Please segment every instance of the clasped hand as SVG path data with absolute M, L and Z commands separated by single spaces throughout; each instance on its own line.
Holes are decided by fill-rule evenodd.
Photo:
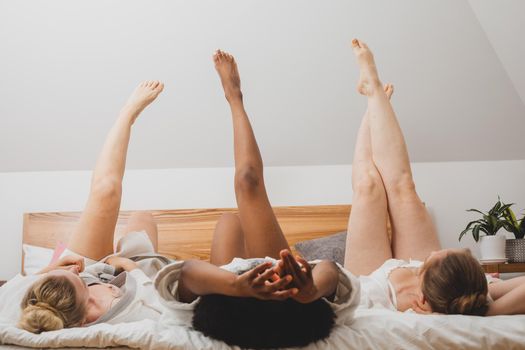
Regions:
M 239 296 L 248 297 L 252 297 L 263 300 L 283 300 L 290 298 L 302 303 L 309 303 L 319 298 L 312 274 L 312 269 L 308 263 L 300 257 L 294 258 L 288 250 L 284 250 L 280 252 L 280 259 L 274 267 L 271 262 L 265 262 L 250 270 L 238 276 L 235 281 L 235 286 L 238 292 Z
M 68 270 L 77 274 L 83 271 L 85 267 L 84 258 L 76 255 L 65 255 L 56 261 L 51 263 L 46 267 L 38 272 L 37 274 L 41 274 L 49 272 L 53 270 L 61 269 Z

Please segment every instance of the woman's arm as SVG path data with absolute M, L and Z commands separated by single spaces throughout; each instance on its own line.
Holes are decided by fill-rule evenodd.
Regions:
M 298 292 L 291 297 L 302 303 L 310 303 L 322 297 L 330 297 L 335 293 L 339 280 L 339 274 L 337 266 L 332 261 L 324 260 L 319 263 L 312 269 L 307 261 L 300 257 L 295 258 L 287 249 L 280 252 L 281 258 L 278 267 L 279 274 L 290 274 L 293 279 L 291 286 L 297 288 Z
M 75 270 L 79 273 L 84 271 L 85 265 L 84 258 L 74 255 L 67 255 L 51 263 L 46 267 L 36 273 L 37 274 L 42 274 L 58 269 L 71 270 L 71 271 Z
M 317 296 L 314 300 L 318 299 L 322 297 L 331 297 L 336 291 L 339 280 L 339 272 L 337 267 L 335 263 L 327 260 L 323 260 L 313 268 L 313 282 L 318 292 Z
M 114 233 L 120 207 L 122 190 L 122 181 L 124 174 L 127 152 L 131 131 L 131 127 L 142 110 L 152 102 L 163 89 L 163 84 L 157 81 L 144 82 L 137 87 L 120 113 L 114 125 L 108 135 L 93 172 L 90 192 L 86 206 L 81 216 L 79 224 L 69 240 L 68 248 L 76 253 L 94 260 L 98 260 L 112 253 Z
M 488 316 L 495 315 L 525 314 L 525 276 L 524 276 L 490 284 L 489 287 L 490 296 L 495 300 L 489 305 L 489 309 L 487 313 Z
M 179 295 L 180 301 L 188 303 L 196 299 L 198 296 L 212 294 L 219 294 L 238 297 L 252 297 L 264 300 L 283 300 L 291 296 L 295 291 L 293 289 L 281 290 L 292 280 L 291 276 L 285 276 L 274 281 L 270 281 L 275 274 L 275 270 L 270 263 L 264 263 L 240 275 L 238 275 L 206 262 L 198 260 L 188 260 L 183 265 L 179 282 Z
M 121 257 L 117 256 L 111 256 L 104 261 L 105 263 L 114 267 L 117 274 L 123 271 L 130 272 L 134 270 L 139 268 L 137 263 L 128 258 Z

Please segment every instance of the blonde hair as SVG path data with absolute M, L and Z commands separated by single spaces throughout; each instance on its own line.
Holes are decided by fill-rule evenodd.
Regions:
M 424 268 L 424 272 L 422 288 L 422 292 L 432 309 L 432 311 L 447 314 L 455 314 L 476 315 L 481 316 L 485 315 L 488 309 L 488 287 L 486 278 L 483 270 L 481 266 L 469 251 L 458 253 L 459 252 L 449 253 L 445 258 L 433 262 Z
M 19 327 L 33 333 L 38 333 L 72 327 L 80 326 L 84 320 L 86 312 L 85 304 L 77 302 L 76 291 L 74 286 L 71 281 L 64 276 L 48 276 L 42 278 L 33 284 L 26 293 L 21 304 L 22 314 L 18 324 Z

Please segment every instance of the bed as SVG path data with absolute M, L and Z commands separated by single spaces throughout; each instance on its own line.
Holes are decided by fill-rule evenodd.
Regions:
M 327 340 L 309 345 L 308 349 L 518 349 L 525 349 L 525 316 L 472 317 L 468 316 L 420 315 L 412 313 L 398 313 L 379 308 L 371 309 L 358 309 L 352 322 L 335 328 Z M 115 325 L 100 324 L 89 328 L 69 329 L 37 335 L 20 330 L 10 324 L 0 322 L 0 344 L 10 344 L 43 348 L 86 347 L 96 348 L 113 347 L 156 349 L 231 349 L 223 343 L 211 340 L 192 330 L 184 327 L 161 328 L 152 321 L 144 321 Z M 159 241 L 160 253 L 176 259 L 196 258 L 205 260 L 209 258 L 209 249 L 215 224 L 222 213 L 235 212 L 235 209 L 194 209 L 190 210 L 151 210 L 159 225 Z M 349 214 L 351 209 L 350 205 L 332 205 L 324 206 L 275 207 L 276 215 L 291 246 L 301 241 L 323 237 L 346 229 Z M 78 220 L 80 214 L 71 212 L 54 213 L 28 213 L 24 215 L 23 243 L 52 249 L 60 242 L 67 242 L 67 237 Z M 117 231 L 122 230 L 131 212 L 122 212 L 120 216 Z

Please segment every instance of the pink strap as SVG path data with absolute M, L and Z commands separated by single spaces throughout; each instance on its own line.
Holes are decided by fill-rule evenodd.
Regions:
M 66 250 L 67 246 L 62 242 L 58 242 L 56 247 L 53 253 L 53 255 L 50 263 L 53 263 L 57 261 L 65 250 Z

